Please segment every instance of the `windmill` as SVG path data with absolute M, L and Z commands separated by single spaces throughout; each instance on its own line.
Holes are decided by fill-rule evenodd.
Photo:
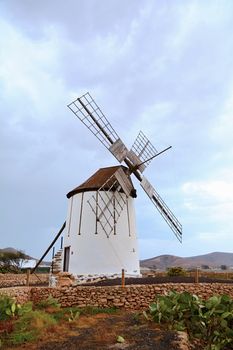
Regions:
M 68 193 L 69 205 L 64 238 L 64 248 L 61 255 L 63 271 L 68 271 L 76 275 L 111 275 L 119 273 L 123 267 L 128 275 L 140 275 L 133 200 L 137 195 L 131 179 L 131 173 L 135 176 L 151 201 L 181 243 L 182 237 L 182 226 L 154 188 L 142 173 L 154 157 L 166 151 L 169 147 L 159 153 L 147 138 L 142 131 L 140 131 L 131 149 L 127 148 L 90 94 L 86 93 L 69 104 L 68 107 L 83 124 L 89 129 L 120 163 L 124 162 L 126 166 L 122 165 L 100 169 L 82 184 Z

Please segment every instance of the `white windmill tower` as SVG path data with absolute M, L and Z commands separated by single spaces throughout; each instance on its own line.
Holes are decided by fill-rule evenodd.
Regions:
M 114 166 L 100 169 L 82 184 L 67 194 L 69 200 L 66 231 L 64 237 L 63 271 L 70 271 L 73 275 L 110 275 L 119 274 L 123 268 L 128 275 L 140 275 L 137 245 L 134 208 L 133 199 L 136 195 L 136 191 L 128 174 L 128 168 L 121 166 Z
M 75 189 L 68 193 L 69 204 L 64 237 L 64 247 L 62 257 L 62 263 L 63 271 L 68 271 L 75 275 L 107 275 L 120 274 L 123 268 L 128 275 L 140 275 L 134 208 L 133 202 L 136 194 L 130 175 L 133 173 L 150 199 L 180 241 L 182 237 L 182 226 L 149 182 L 142 174 L 146 167 L 152 159 L 168 149 L 158 152 L 141 131 L 137 137 L 130 151 L 126 147 L 89 93 L 87 93 L 68 105 L 70 109 L 88 128 L 115 157 L 120 163 L 124 161 L 127 167 L 123 166 L 117 166 L 100 169 L 86 181 Z

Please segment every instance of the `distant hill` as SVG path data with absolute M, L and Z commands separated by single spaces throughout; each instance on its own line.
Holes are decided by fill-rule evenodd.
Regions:
M 144 260 L 140 261 L 141 267 L 154 268 L 164 270 L 169 267 L 176 266 L 180 266 L 184 268 L 192 268 L 204 266 L 208 266 L 211 268 L 217 268 L 221 266 L 221 265 L 225 265 L 229 267 L 233 267 L 233 253 L 215 252 L 207 254 L 197 256 L 187 257 L 181 257 L 170 255 L 163 255 Z
M 10 252 L 11 253 L 16 253 L 19 251 L 16 249 L 11 247 L 7 247 L 7 248 L 0 249 L 0 253 Z

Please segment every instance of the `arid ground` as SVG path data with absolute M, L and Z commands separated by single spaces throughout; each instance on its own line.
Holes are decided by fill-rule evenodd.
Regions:
M 88 350 L 120 349 L 135 350 L 184 350 L 188 349 L 186 342 L 186 337 L 176 332 L 165 329 L 157 325 L 153 322 L 149 322 L 140 314 L 120 311 L 115 314 L 108 314 L 102 313 L 95 315 L 83 315 L 77 320 L 70 322 L 63 322 L 50 328 L 41 336 L 40 340 L 35 343 L 29 343 L 18 347 L 4 348 L 8 350 L 12 349 L 17 350 L 36 350 L 34 349 L 43 350 L 74 350 L 72 349 Z M 197 345 L 191 349 L 200 350 Z M 120 335 L 122 342 L 117 341 Z

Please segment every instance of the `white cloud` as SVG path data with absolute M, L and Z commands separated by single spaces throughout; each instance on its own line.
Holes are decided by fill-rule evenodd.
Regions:
M 224 153 L 233 153 L 233 146 L 232 142 L 233 134 L 233 90 L 232 88 L 231 92 L 224 103 L 223 104 L 222 110 L 219 115 L 218 114 L 210 130 L 210 135 L 212 139 L 219 147 L 222 152 L 222 156 L 224 156 L 223 152 Z
M 233 244 L 233 231 L 231 230 L 220 231 L 216 231 L 212 230 L 214 231 L 209 232 L 211 231 L 199 232 L 197 236 L 197 237 L 200 241 L 201 242 L 207 244 L 213 244 L 213 242 L 218 242 L 216 241 L 220 240 L 226 243 L 226 247 L 228 244 L 228 250 L 231 249 L 231 241 Z
M 198 33 L 211 31 L 215 31 L 216 26 L 223 26 L 231 20 L 231 14 L 227 11 L 225 6 L 221 6 L 218 2 L 208 1 L 204 2 L 194 1 L 189 2 L 183 2 L 176 7 L 176 15 L 178 19 L 172 35 L 169 36 L 167 40 L 167 47 L 173 59 L 178 60 L 183 56 L 192 45 L 196 40 Z M 199 55 L 203 54 L 202 46 L 200 44 L 200 51 L 196 55 L 196 62 L 199 62 Z M 231 11 L 232 4 L 226 2 L 225 5 L 229 7 L 229 11 Z M 190 75 L 192 75 L 192 67 L 190 67 Z M 216 34 L 216 41 L 218 37 Z M 206 42 L 206 47 L 208 46 Z M 204 67 L 207 69 L 209 67 Z
M 232 182 L 228 182 L 221 180 L 211 180 L 209 181 L 189 182 L 185 183 L 182 187 L 183 192 L 187 195 L 190 196 L 198 197 L 199 199 L 206 200 L 211 199 L 209 200 L 226 201 L 231 201 L 233 198 L 233 180 Z
M 62 85 L 57 74 L 58 70 L 58 58 L 59 54 L 58 45 L 58 39 L 53 31 L 47 30 L 46 36 L 41 40 L 34 42 L 24 36 L 12 26 L 1 20 L 0 29 L 3 34 L 0 40 L 0 44 L 3 48 L 0 58 L 0 76 L 3 84 L 1 89 L 3 94 L 10 99 L 12 99 L 12 103 L 18 103 L 26 109 L 23 114 L 21 107 L 18 114 L 14 113 L 11 117 L 24 118 L 28 111 L 32 111 L 33 105 L 34 118 L 37 111 L 41 119 L 49 116 L 48 109 L 49 102 L 53 105 L 57 103 L 59 88 L 62 90 Z
M 233 230 L 232 216 L 233 210 L 233 175 L 231 178 L 227 178 L 220 180 L 194 181 L 183 184 L 182 189 L 184 196 L 184 206 L 189 214 L 201 222 L 208 231 L 208 226 L 213 228 L 213 224 L 218 225 L 215 228 L 216 235 L 218 236 L 219 229 L 224 232 Z M 200 227 L 198 229 L 204 229 Z

